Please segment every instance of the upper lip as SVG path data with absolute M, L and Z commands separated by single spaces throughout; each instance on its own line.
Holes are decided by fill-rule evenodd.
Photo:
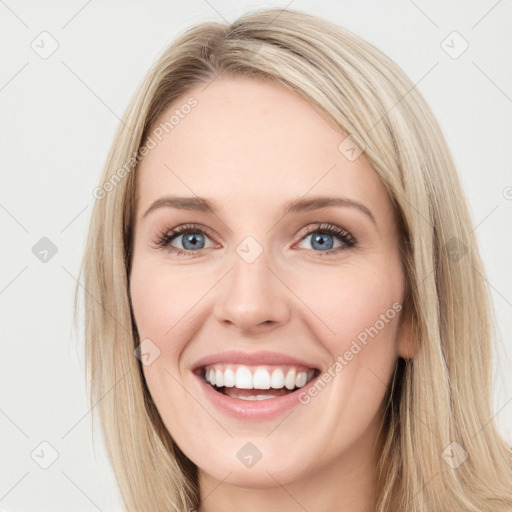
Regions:
M 317 369 L 317 366 L 300 359 L 276 352 L 269 351 L 247 352 L 231 350 L 217 353 L 206 356 L 202 358 L 193 365 L 192 369 L 194 371 L 207 366 L 220 363 L 237 364 L 252 366 L 261 365 L 290 365 L 301 366 L 309 368 Z

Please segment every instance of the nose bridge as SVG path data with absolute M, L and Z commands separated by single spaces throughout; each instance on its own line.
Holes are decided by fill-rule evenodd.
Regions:
M 253 332 L 271 324 L 280 324 L 286 321 L 288 314 L 288 308 L 286 294 L 286 289 L 271 269 L 272 265 L 270 251 L 265 249 L 253 236 L 247 236 L 235 249 L 230 265 L 232 269 L 226 277 L 216 304 L 216 316 L 218 321 L 235 325 L 241 330 L 248 332 Z

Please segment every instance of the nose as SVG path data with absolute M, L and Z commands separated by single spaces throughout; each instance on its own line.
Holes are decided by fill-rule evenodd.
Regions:
M 289 291 L 272 267 L 264 251 L 255 261 L 249 263 L 235 253 L 233 260 L 233 268 L 222 281 L 219 289 L 219 294 L 215 303 L 214 314 L 217 320 L 226 326 L 238 329 L 243 335 L 255 335 L 268 332 L 286 323 L 290 316 Z

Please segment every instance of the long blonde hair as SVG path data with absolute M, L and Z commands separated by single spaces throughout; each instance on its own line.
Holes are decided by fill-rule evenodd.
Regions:
M 131 309 L 129 285 L 139 152 L 156 120 L 167 107 L 200 83 L 207 83 L 222 75 L 241 75 L 279 83 L 302 95 L 308 102 L 320 108 L 334 127 L 352 135 L 364 145 L 365 154 L 385 185 L 395 207 L 407 284 L 406 307 L 412 323 L 417 352 L 413 359 L 400 359 L 384 405 L 386 412 L 379 469 L 380 489 L 377 511 L 495 511 L 512 504 L 512 461 L 510 449 L 497 431 L 491 410 L 493 317 L 483 269 L 465 201 L 453 161 L 437 121 L 415 85 L 395 63 L 370 44 L 346 30 L 317 17 L 294 10 L 269 9 L 250 12 L 230 24 L 210 22 L 191 27 L 163 52 L 139 87 L 129 105 L 114 140 L 98 187 L 83 261 L 87 379 L 92 407 L 99 412 L 107 449 L 127 511 L 186 511 L 200 505 L 196 468 L 173 441 L 154 406 L 134 350 L 140 342 Z M 455 453 L 462 462 L 458 467 L 448 463 Z

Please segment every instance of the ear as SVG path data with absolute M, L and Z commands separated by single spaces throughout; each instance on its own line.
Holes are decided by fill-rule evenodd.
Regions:
M 413 322 L 413 316 L 410 311 L 406 309 L 403 313 L 397 335 L 397 348 L 398 356 L 407 359 L 414 359 L 419 349 L 418 342 L 414 335 Z

